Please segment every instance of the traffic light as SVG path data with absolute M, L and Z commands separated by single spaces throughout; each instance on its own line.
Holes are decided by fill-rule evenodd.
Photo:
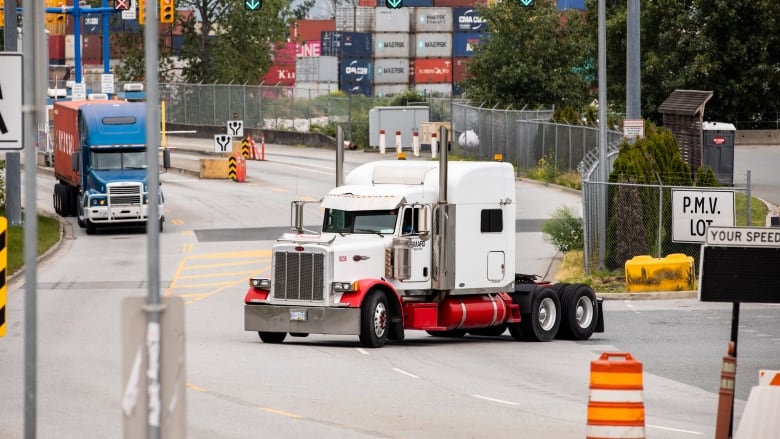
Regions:
M 244 0 L 244 5 L 246 10 L 253 11 L 257 11 L 261 9 L 263 4 L 263 0 Z
M 390 9 L 399 9 L 403 7 L 403 0 L 385 0 L 386 7 Z
M 138 13 L 137 20 L 140 26 L 145 24 L 146 13 L 145 4 L 145 0 L 137 0 L 138 6 Z
M 159 3 L 159 18 L 161 23 L 173 23 L 175 14 L 174 13 L 174 0 L 160 0 Z
M 129 10 L 130 4 L 131 4 L 131 0 L 116 0 L 114 1 L 114 5 L 113 7 L 115 11 L 124 11 Z

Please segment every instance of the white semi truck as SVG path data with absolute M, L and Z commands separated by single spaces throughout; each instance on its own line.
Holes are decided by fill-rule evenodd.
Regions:
M 549 341 L 555 337 L 583 340 L 604 329 L 601 301 L 588 285 L 537 283 L 535 275 L 515 274 L 515 243 L 516 199 L 513 167 L 506 162 L 447 162 L 445 150 L 440 161 L 376 161 L 359 166 L 320 201 L 324 214 L 321 231 L 312 232 L 303 229 L 303 200 L 291 203 L 292 232 L 284 234 L 273 247 L 271 276 L 251 278 L 244 302 L 245 331 L 257 331 L 262 342 L 281 343 L 288 335 L 302 337 L 311 333 L 357 335 L 363 347 L 381 347 L 389 340 L 403 340 L 405 329 L 426 330 L 431 336 L 460 337 L 465 335 L 498 336 L 508 330 L 515 340 Z

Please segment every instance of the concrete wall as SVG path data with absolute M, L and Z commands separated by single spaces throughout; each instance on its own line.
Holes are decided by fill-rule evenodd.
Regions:
M 308 147 L 331 148 L 335 150 L 336 144 L 336 139 L 320 133 L 303 133 L 295 131 L 275 130 L 262 130 L 266 144 L 299 145 L 303 145 Z M 166 130 L 171 131 L 195 131 L 194 133 L 184 134 L 175 134 L 175 136 L 198 138 L 210 138 L 217 134 L 224 134 L 226 130 L 226 126 L 200 126 L 170 123 L 166 123 Z M 261 140 L 261 130 L 252 129 L 244 129 L 244 136 L 251 134 L 255 138 L 255 142 L 259 144 Z
M 780 146 L 780 130 L 737 130 L 735 138 L 735 145 L 769 145 Z

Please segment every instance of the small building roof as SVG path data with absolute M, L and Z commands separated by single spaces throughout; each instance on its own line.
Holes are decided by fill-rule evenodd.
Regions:
M 658 112 L 662 114 L 669 114 L 693 116 L 699 113 L 703 113 L 704 107 L 707 102 L 713 95 L 713 91 L 685 90 L 675 90 L 658 108 Z

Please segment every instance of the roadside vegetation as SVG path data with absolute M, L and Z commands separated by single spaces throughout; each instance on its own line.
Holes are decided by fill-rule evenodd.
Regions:
M 626 292 L 624 263 L 636 255 L 659 255 L 657 243 L 662 243 L 662 256 L 674 253 L 686 253 L 698 260 L 698 245 L 672 243 L 668 232 L 659 238 L 656 230 L 671 230 L 671 214 L 661 224 L 657 224 L 657 196 L 640 198 L 638 189 L 626 186 L 610 187 L 609 223 L 607 233 L 607 252 L 604 269 L 591 267 L 586 275 L 584 255 L 583 220 L 566 208 L 559 208 L 549 220 L 544 223 L 542 230 L 547 240 L 557 247 L 562 254 L 562 261 L 555 275 L 555 281 L 587 284 L 599 292 Z M 700 168 L 694 180 L 687 164 L 681 160 L 677 143 L 667 130 L 648 125 L 646 138 L 631 145 L 623 144 L 608 180 L 613 183 L 640 183 L 646 185 L 657 184 L 659 180 L 666 186 L 680 186 L 715 187 L 719 185 L 711 168 L 707 167 Z M 573 171 L 560 171 L 553 166 L 554 158 L 542 158 L 534 169 L 527 172 L 527 178 L 581 190 L 582 184 L 579 174 Z M 769 210 L 762 200 L 752 196 L 750 210 L 750 226 L 764 227 Z M 747 226 L 747 194 L 735 192 L 736 226 Z M 671 209 L 670 203 L 665 209 Z
M 9 225 L 7 232 L 7 275 L 9 276 L 20 270 L 24 264 L 24 226 L 13 226 Z M 60 224 L 56 218 L 43 215 L 38 215 L 38 255 L 41 255 L 57 244 L 60 238 Z M 6 217 L 5 209 L 0 209 L 0 216 Z

